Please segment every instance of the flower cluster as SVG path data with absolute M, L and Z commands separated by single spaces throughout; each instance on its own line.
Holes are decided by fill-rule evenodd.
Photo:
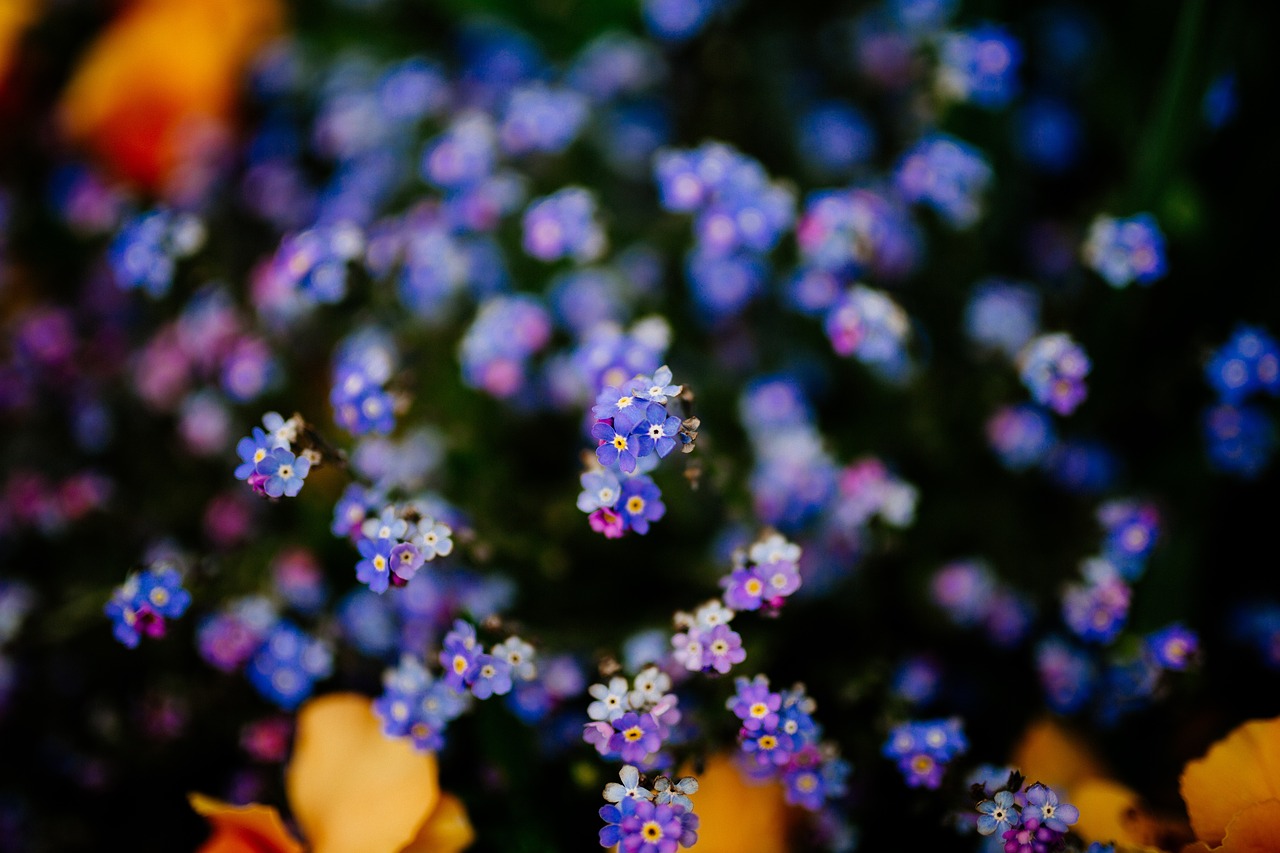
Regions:
M 362 256 L 365 238 L 361 229 L 352 222 L 342 222 L 331 225 L 320 225 L 283 238 L 267 273 L 274 286 L 286 292 L 305 305 L 318 303 L 327 304 L 340 303 L 348 294 L 348 265 Z
M 588 263 L 599 258 L 607 248 L 607 240 L 603 228 L 596 219 L 597 205 L 592 192 L 580 187 L 568 187 L 530 203 L 523 217 L 523 246 L 526 253 L 541 261 L 550 262 L 569 257 L 578 263 Z
M 937 77 L 937 86 L 949 97 L 988 109 L 997 109 L 1008 105 L 1018 93 L 1018 73 L 1022 58 L 1022 46 L 1005 27 L 988 24 L 965 31 L 948 32 L 941 36 Z
M 665 513 L 660 489 L 647 474 L 677 447 L 687 453 L 693 449 L 699 423 L 696 418 L 684 418 L 671 414 L 668 407 L 678 400 L 684 386 L 672 384 L 671 370 L 664 365 L 649 376 L 637 376 L 618 387 L 609 386 L 599 393 L 592 411 L 594 421 L 590 434 L 597 442 L 594 465 L 580 477 L 583 490 L 577 501 L 578 508 L 588 514 L 591 528 L 609 538 L 617 538 L 630 530 L 642 535 L 648 532 L 650 523 L 659 520 Z
M 537 300 L 525 295 L 494 296 L 484 302 L 459 345 L 459 353 L 464 379 L 469 385 L 501 399 L 515 398 L 527 390 L 529 383 L 529 362 L 550 340 L 552 328 L 548 312 Z
M 825 318 L 825 330 L 835 352 L 840 355 L 854 357 L 888 380 L 904 380 L 909 368 L 905 346 L 909 330 L 909 319 L 905 311 L 884 293 L 862 285 L 854 285 L 842 294 L 831 307 Z
M 982 199 L 993 178 L 993 170 L 982 153 L 967 143 L 945 134 L 937 133 L 922 139 L 904 154 L 895 173 L 896 186 L 906 200 L 931 208 L 953 229 L 964 229 L 976 224 L 982 214 Z
M 409 738 L 417 749 L 432 752 L 440 750 L 445 744 L 444 734 L 449 724 L 470 709 L 473 698 L 482 700 L 511 693 L 514 685 L 532 683 L 538 676 L 538 665 L 534 648 L 515 634 L 494 645 L 486 653 L 480 645 L 474 625 L 459 618 L 444 637 L 438 658 L 442 671 L 440 677 L 435 677 L 418 657 L 402 653 L 398 666 L 384 673 L 384 692 L 374 703 L 374 710 L 381 719 L 383 730 L 388 736 Z
M 698 791 L 697 779 L 687 776 L 674 781 L 668 776 L 657 776 L 651 788 L 641 785 L 640 773 L 636 766 L 627 763 L 619 773 L 620 782 L 609 782 L 602 793 L 608 804 L 600 809 L 599 814 L 606 824 L 599 832 L 600 846 L 607 848 L 616 848 L 626 853 L 672 853 L 680 847 L 690 848 L 696 844 L 700 818 L 694 813 L 690 796 Z
M 1001 583 L 989 565 L 981 560 L 961 560 L 946 564 L 936 571 L 930 583 L 930 596 L 935 605 L 945 612 L 954 625 L 964 628 L 982 626 L 992 644 L 1003 647 L 1014 646 L 1025 638 L 1035 615 L 1034 608 L 1028 599 L 1006 584 Z
M 183 588 L 181 574 L 176 566 L 167 562 L 158 562 L 141 571 L 131 573 L 120 587 L 116 588 L 104 609 L 107 616 L 113 623 L 113 633 L 119 641 L 130 648 L 137 648 L 142 636 L 161 637 L 166 633 L 166 619 L 178 619 L 185 613 L 191 602 L 191 595 Z
M 385 387 L 390 379 L 396 363 L 394 344 L 386 334 L 373 327 L 353 333 L 344 340 L 335 353 L 333 379 L 330 395 L 335 421 L 352 435 L 389 434 L 395 427 L 396 401 Z
M 1084 351 L 1067 333 L 1054 333 L 1041 335 L 1029 341 L 1018 356 L 1018 366 L 1021 380 L 1037 403 L 1048 406 L 1061 415 L 1070 415 L 1084 400 L 1088 392 L 1084 380 L 1091 367 L 1090 360 Z
M 356 564 L 356 579 L 381 595 L 389 586 L 404 587 L 425 563 L 450 554 L 453 550 L 452 529 L 424 512 L 418 505 L 410 503 L 403 505 L 388 504 L 375 516 L 364 518 L 357 532 L 353 530 L 352 537 L 362 559 Z M 360 507 L 355 501 L 359 496 L 353 493 L 351 508 Z
M 1264 329 L 1242 325 L 1234 331 L 1232 337 L 1215 352 L 1206 366 L 1207 380 L 1219 398 L 1218 404 L 1206 410 L 1204 423 L 1210 461 L 1215 469 L 1246 478 L 1256 477 L 1269 463 L 1277 443 L 1277 428 L 1273 418 L 1249 400 L 1262 392 L 1273 397 L 1280 394 L 1280 346 Z
M 586 712 L 592 721 L 583 729 L 583 740 L 594 746 L 599 754 L 606 759 L 618 760 L 644 768 L 668 766 L 672 760 L 662 750 L 673 738 L 681 718 L 676 695 L 670 692 L 672 685 L 671 677 L 656 666 L 649 666 L 640 671 L 631 682 L 620 676 L 613 677 L 606 683 L 593 684 L 587 691 L 593 699 Z
M 751 546 L 748 552 L 737 551 L 734 555 L 734 567 L 730 574 L 720 579 L 720 584 L 724 589 L 723 601 L 726 606 L 735 611 L 750 611 L 764 609 L 768 612 L 777 613 L 786 598 L 799 589 L 801 582 L 799 571 L 801 548 L 778 534 L 773 534 Z
M 1006 787 L 993 792 L 991 798 L 982 800 L 976 807 L 979 814 L 976 829 L 984 836 L 998 835 L 1005 841 L 1003 849 L 1007 853 L 1047 853 L 1065 848 L 1065 838 L 1071 825 L 1076 823 L 1080 815 L 1079 810 L 1073 805 L 1059 801 L 1058 795 L 1052 788 L 1037 782 L 1027 787 L 1024 791 L 1010 790 Z
M 895 762 L 909 787 L 939 788 L 948 763 L 967 751 L 969 745 L 959 718 L 904 722 L 894 727 L 882 748 L 883 756 Z
M 153 299 L 166 295 L 172 286 L 178 260 L 194 255 L 203 246 L 206 235 L 205 226 L 197 216 L 158 208 L 134 217 L 122 224 L 108 251 L 108 258 L 117 283 L 123 288 L 145 290 Z
M 235 478 L 246 481 L 255 493 L 271 498 L 294 497 L 299 493 L 312 467 L 320 461 L 321 454 L 308 443 L 304 421 L 299 414 L 287 419 L 274 412 L 268 412 L 263 419 L 263 427 L 254 427 L 251 434 L 238 442 L 236 450 L 242 462 L 235 470 Z
M 687 262 L 687 273 L 696 305 L 713 321 L 737 315 L 762 288 L 765 278 L 765 256 L 791 227 L 795 216 L 795 195 L 781 183 L 771 181 L 759 162 L 722 143 L 709 142 L 696 149 L 666 149 L 658 152 L 653 164 L 662 206 L 669 211 L 694 214 L 695 244 Z
M 1142 285 L 1148 285 L 1164 276 L 1167 269 L 1164 237 L 1154 217 L 1148 213 L 1141 213 L 1128 218 L 1118 218 L 1100 214 L 1091 225 L 1083 249 L 1084 261 L 1114 288 L 1122 288 L 1135 281 Z
M 778 779 L 783 783 L 787 802 L 814 812 L 821 811 L 826 804 L 843 796 L 850 768 L 833 743 L 823 741 L 823 729 L 813 717 L 817 705 L 800 684 L 787 691 L 771 691 L 768 677 L 759 674 L 752 679 L 735 678 L 735 694 L 725 705 L 740 721 L 738 740 L 741 753 L 753 777 Z

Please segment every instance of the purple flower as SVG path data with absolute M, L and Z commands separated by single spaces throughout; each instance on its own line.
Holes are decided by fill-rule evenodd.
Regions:
M 719 624 L 709 631 L 704 638 L 704 668 L 711 668 L 722 674 L 727 673 L 734 665 L 744 661 L 747 653 L 741 648 L 742 637 L 725 624 Z
M 610 752 L 615 753 L 626 763 L 641 763 L 648 756 L 661 748 L 662 742 L 658 723 L 650 713 L 640 714 L 634 712 L 628 712 L 613 722 L 614 734 L 609 740 L 608 745 Z
M 658 805 L 648 801 L 636 801 L 631 813 L 623 817 L 620 823 L 620 845 L 623 853 L 674 853 L 678 848 L 686 831 L 682 818 L 686 813 L 682 806 L 675 804 Z
M 759 566 L 735 569 L 729 576 L 720 579 L 720 585 L 725 589 L 724 602 L 727 607 L 736 611 L 752 611 L 760 608 L 766 589 L 766 585 Z
M 727 701 L 727 706 L 742 722 L 742 728 L 752 732 L 760 730 L 775 731 L 779 723 L 778 711 L 782 701 L 781 693 L 770 692 L 768 678 L 759 674 L 752 682 L 740 676 L 735 682 L 737 693 Z
M 592 410 L 593 415 L 599 420 L 612 420 L 615 429 L 628 434 L 634 431 L 635 426 L 645 418 L 646 408 L 645 399 L 641 395 L 642 389 L 633 381 L 624 384 L 622 388 L 610 386 L 601 391 Z
M 578 497 L 577 506 L 582 512 L 592 513 L 601 508 L 612 508 L 617 504 L 621 491 L 621 486 L 616 475 L 609 471 L 590 471 L 582 474 L 580 480 L 583 490 Z

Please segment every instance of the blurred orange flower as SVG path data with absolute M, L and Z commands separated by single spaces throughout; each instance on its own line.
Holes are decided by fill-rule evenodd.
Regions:
M 439 790 L 435 756 L 418 752 L 407 740 L 386 737 L 367 697 L 351 694 L 333 694 L 310 701 L 300 709 L 293 757 L 286 771 L 286 787 L 293 814 L 313 853 L 456 853 L 470 845 L 475 836 L 462 803 Z M 193 808 L 208 819 L 214 831 L 199 853 L 300 853 L 305 847 L 288 832 L 276 809 L 263 805 L 234 806 L 196 794 L 190 797 Z
M 1204 756 L 1187 764 L 1181 778 L 1181 790 L 1198 844 L 1187 847 L 1188 851 L 1221 851 L 1225 853 L 1262 853 L 1280 850 L 1280 718 L 1248 722 L 1238 727 L 1222 740 L 1214 744 Z
M 283 13 L 280 0 L 133 0 L 89 48 L 62 96 L 61 121 L 70 138 L 87 147 L 119 175 L 147 189 L 162 191 L 181 178 L 175 171 L 197 164 L 208 141 L 226 133 L 232 119 L 244 70 L 261 46 L 281 30 Z
M 698 840 L 696 846 L 697 853 L 740 853 L 745 850 L 754 853 L 785 853 L 789 850 L 788 834 L 795 811 L 786 804 L 782 786 L 778 781 L 752 782 L 745 778 L 732 759 L 722 754 L 711 757 L 702 773 L 697 774 L 699 789 L 694 798 L 694 810 L 699 818 Z
M 41 4 L 40 0 L 4 0 L 0 5 L 0 84 L 4 83 L 12 58 L 13 50 L 24 31 L 32 23 Z

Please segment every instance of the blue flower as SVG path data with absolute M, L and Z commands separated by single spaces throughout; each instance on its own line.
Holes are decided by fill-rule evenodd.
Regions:
M 506 661 L 489 654 L 482 653 L 477 655 L 466 677 L 473 695 L 480 699 L 486 699 L 493 695 L 504 695 L 511 690 L 512 685 L 510 664 Z
M 283 496 L 293 497 L 298 494 L 309 471 L 312 462 L 306 457 L 295 457 L 293 453 L 283 448 L 275 448 L 256 465 L 255 473 L 267 477 L 263 487 L 266 494 L 274 499 Z
M 649 404 L 645 411 L 645 420 L 638 423 L 634 429 L 634 433 L 646 435 L 652 441 L 654 450 L 659 458 L 664 458 L 680 443 L 677 439 L 681 426 L 681 420 L 677 417 L 668 415 L 666 407 L 657 401 Z
M 1035 783 L 1026 789 L 1025 795 L 1027 803 L 1024 812 L 1025 818 L 1038 820 L 1041 824 L 1056 832 L 1064 833 L 1079 819 L 1079 809 L 1073 805 L 1059 802 L 1057 794 L 1050 788 L 1040 783 Z
M 1006 790 L 1001 790 L 994 795 L 994 799 L 983 801 L 976 807 L 981 814 L 976 825 L 980 835 L 991 835 L 997 832 L 1002 832 L 1020 824 L 1021 816 L 1014 806 L 1014 795 Z
M 618 479 L 611 471 L 590 471 L 581 475 L 580 481 L 584 491 L 578 496 L 577 506 L 582 512 L 590 513 L 603 507 L 613 508 L 617 503 L 621 490 L 621 486 Z
M 623 473 L 631 473 L 635 471 L 637 458 L 648 455 L 653 450 L 653 443 L 647 434 L 639 433 L 626 434 L 615 431 L 615 427 L 605 422 L 598 422 L 592 427 L 591 435 L 602 443 L 597 447 L 596 454 L 598 461 L 605 467 L 616 467 Z
M 654 799 L 654 792 L 639 785 L 639 771 L 634 765 L 628 764 L 623 767 L 619 774 L 621 782 L 610 782 L 604 787 L 603 794 L 605 800 L 611 803 L 619 803 L 626 798 L 650 800 Z
M 387 590 L 390 582 L 390 572 L 392 564 L 392 551 L 396 544 L 394 540 L 387 538 L 368 539 L 363 537 L 357 544 L 358 549 L 363 558 L 356 564 L 356 579 L 367 585 L 373 592 L 381 594 Z
M 611 386 L 604 388 L 597 397 L 592 413 L 599 420 L 612 419 L 615 429 L 628 435 L 640 421 L 644 419 L 645 401 L 640 395 L 641 388 L 635 380 L 624 384 L 622 388 Z
M 668 366 L 664 365 L 656 370 L 650 378 L 640 377 L 634 382 L 638 387 L 634 395 L 642 400 L 647 400 L 651 402 L 665 404 L 669 397 L 679 396 L 684 386 L 672 384 L 672 373 Z
M 462 620 L 456 620 L 453 629 L 445 635 L 443 648 L 439 655 L 439 659 L 444 671 L 444 683 L 458 692 L 464 692 L 469 686 L 476 660 L 481 653 L 477 643 L 474 627 Z
M 665 513 L 665 506 L 661 501 L 661 492 L 649 477 L 641 475 L 630 478 L 623 483 L 618 509 L 627 527 L 642 535 L 648 533 L 650 522 L 660 520 Z
M 315 681 L 328 676 L 332 670 L 332 652 L 324 642 L 311 637 L 292 623 L 281 621 L 275 627 L 249 663 L 246 673 L 250 682 L 263 696 L 286 710 L 293 710 L 311 694 Z
M 239 480 L 246 480 L 255 472 L 257 464 L 263 460 L 277 446 L 273 436 L 269 435 L 262 428 L 254 427 L 250 436 L 241 438 L 237 445 L 236 450 L 242 461 L 240 465 L 235 469 L 234 475 Z

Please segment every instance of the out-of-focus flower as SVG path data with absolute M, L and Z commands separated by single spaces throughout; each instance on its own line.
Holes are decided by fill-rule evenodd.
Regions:
M 314 853 L 455 853 L 467 847 L 475 835 L 459 800 L 439 790 L 435 756 L 416 751 L 409 741 L 385 737 L 368 698 L 353 694 L 332 694 L 310 702 L 300 710 L 294 753 L 286 772 L 286 790 L 297 823 Z M 302 853 L 304 846 L 289 833 L 275 808 L 256 804 L 234 806 L 194 793 L 190 798 L 193 808 L 210 822 L 214 832 L 199 853 Z
M 755 853 L 784 853 L 788 850 L 787 835 L 793 814 L 785 803 L 783 786 L 773 781 L 751 783 L 728 756 L 719 755 L 710 758 L 704 770 L 697 775 L 698 787 L 696 810 L 699 820 L 697 853 L 736 853 L 749 849 Z
M 4 81 L 13 58 L 13 51 L 26 28 L 32 23 L 41 5 L 40 0 L 6 0 L 0 7 L 0 89 Z
M 174 189 L 175 181 L 190 180 L 176 171 L 199 163 L 211 141 L 223 136 L 233 117 L 241 74 L 258 49 L 281 29 L 282 11 L 279 0 L 135 0 L 117 16 L 89 49 L 65 90 L 61 105 L 61 118 L 68 136 L 87 147 L 122 176 L 150 190 Z
M 1274 849 L 1280 834 L 1280 718 L 1246 722 L 1211 747 L 1204 756 L 1187 764 L 1180 780 L 1181 793 L 1186 804 L 1192 828 L 1200 844 L 1189 847 L 1188 851 L 1221 851 L 1225 853 L 1261 853 Z

